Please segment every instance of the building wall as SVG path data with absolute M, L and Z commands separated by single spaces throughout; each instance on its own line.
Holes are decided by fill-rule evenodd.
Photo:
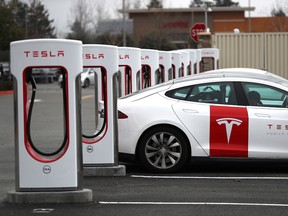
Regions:
M 205 14 L 203 9 L 199 11 L 163 12 L 152 12 L 134 13 L 129 13 L 129 18 L 134 19 L 134 29 L 133 34 L 136 45 L 143 38 L 153 33 L 161 37 L 167 37 L 174 41 L 181 40 L 193 41 L 190 37 L 190 28 L 196 23 L 205 23 Z M 250 24 L 250 32 L 288 32 L 288 17 L 271 17 L 249 18 L 245 17 L 244 11 L 231 11 L 213 11 L 208 13 L 208 26 L 213 34 L 220 32 L 233 32 L 233 30 L 237 28 L 242 32 L 249 32 L 249 22 Z
M 213 28 L 212 28 L 214 33 L 217 32 L 234 32 L 232 31 L 236 28 L 238 28 L 241 32 L 246 30 L 246 21 L 244 16 L 244 12 L 225 12 L 227 13 L 220 12 L 217 12 L 213 13 L 211 18 L 213 23 Z

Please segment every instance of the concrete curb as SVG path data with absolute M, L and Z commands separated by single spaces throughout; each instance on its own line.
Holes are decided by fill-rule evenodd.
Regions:
M 123 165 L 117 165 L 119 166 L 103 167 L 83 167 L 83 176 L 126 176 L 126 167 Z
M 13 90 L 8 90 L 4 91 L 0 91 L 0 96 L 9 95 L 13 94 Z
M 52 191 L 46 192 L 23 192 L 9 191 L 7 194 L 7 202 L 12 203 L 24 204 L 39 203 L 81 203 L 92 202 L 93 197 L 92 190 L 88 189 L 82 189 L 84 190 L 68 191 L 64 191 L 50 192 Z

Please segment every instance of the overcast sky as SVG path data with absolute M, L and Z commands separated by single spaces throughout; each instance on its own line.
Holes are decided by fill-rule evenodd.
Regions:
M 73 22 L 73 17 L 72 13 L 76 0 L 41 0 L 44 5 L 49 12 L 50 16 L 50 19 L 54 19 L 54 24 L 56 28 L 57 33 L 60 37 L 69 31 L 69 23 L 71 23 L 71 19 Z M 269 16 L 272 8 L 277 4 L 282 5 L 288 5 L 288 0 L 232 0 L 235 2 L 239 2 L 240 6 L 245 7 L 249 7 L 249 1 L 251 6 L 256 8 L 254 12 L 251 12 L 251 16 Z M 101 4 L 108 12 L 107 16 L 110 18 L 115 18 L 119 17 L 119 13 L 117 16 L 117 9 L 122 8 L 122 0 L 85 0 L 95 7 L 95 5 Z M 163 6 L 166 8 L 188 7 L 191 1 L 192 0 L 163 0 Z M 150 0 L 142 0 L 140 1 L 143 5 L 147 5 Z M 133 0 L 124 0 L 127 2 L 133 2 Z M 25 2 L 29 2 L 29 0 L 22 0 Z M 248 16 L 248 14 L 245 15 Z

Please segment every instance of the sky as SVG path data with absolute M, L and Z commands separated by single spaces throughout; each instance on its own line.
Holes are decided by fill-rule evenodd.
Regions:
M 69 26 L 73 21 L 73 12 L 77 0 L 40 0 L 45 6 L 49 13 L 49 18 L 54 20 L 54 24 L 56 28 L 57 34 L 60 37 L 65 37 L 65 35 L 69 30 Z M 251 17 L 269 16 L 272 9 L 274 7 L 277 5 L 288 5 L 288 0 L 233 0 L 233 2 L 238 2 L 240 6 L 244 7 L 248 7 L 250 2 L 250 7 L 255 7 L 255 11 L 250 13 Z M 86 0 L 94 9 L 96 5 L 101 5 L 105 10 L 105 15 L 109 18 L 119 18 L 120 15 L 117 12 L 117 10 L 122 8 L 122 0 Z M 189 7 L 191 0 L 162 0 L 164 8 L 178 8 Z M 150 0 L 142 0 L 140 1 L 144 6 L 148 4 Z M 124 1 L 129 2 L 133 3 L 133 0 L 126 0 Z M 29 2 L 29 0 L 21 0 L 25 2 Z M 245 16 L 249 16 L 247 12 Z

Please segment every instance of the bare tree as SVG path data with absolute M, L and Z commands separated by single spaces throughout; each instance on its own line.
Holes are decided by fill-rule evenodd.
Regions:
M 85 43 L 91 42 L 93 39 L 96 33 L 98 24 L 98 21 L 102 19 L 108 19 L 109 15 L 108 11 L 105 7 L 106 5 L 101 2 L 103 1 L 95 3 L 93 0 L 93 4 L 87 0 L 77 0 L 73 6 L 72 7 L 71 13 L 73 17 L 71 23 L 69 24 L 71 31 L 67 36 L 67 38 L 69 38 L 81 40 Z
M 284 32 L 288 31 L 288 16 L 287 18 L 288 12 L 288 8 L 287 3 L 286 5 L 284 1 L 282 4 L 278 1 L 276 1 L 276 3 L 272 9 L 271 12 L 272 19 L 271 20 L 271 25 L 274 29 L 273 30 L 275 31 Z

